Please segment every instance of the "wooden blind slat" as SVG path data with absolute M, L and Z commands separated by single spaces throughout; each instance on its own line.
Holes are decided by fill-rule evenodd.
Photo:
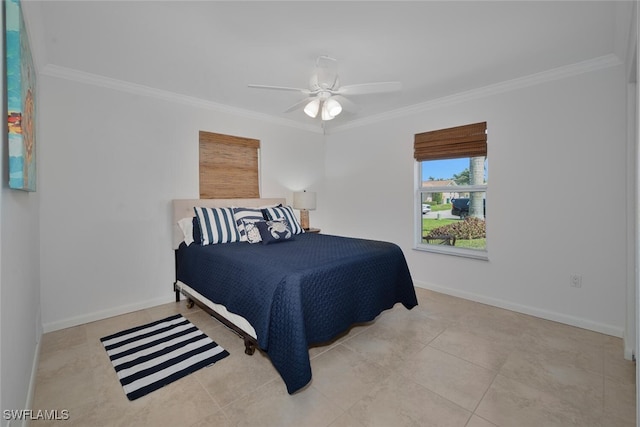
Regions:
M 414 156 L 417 161 L 437 160 L 466 157 L 478 157 L 487 155 L 486 140 L 486 122 L 482 122 L 473 124 L 416 134 L 414 141 Z
M 473 124 L 444 129 L 416 134 L 416 138 L 420 138 L 422 140 L 438 140 L 454 138 L 458 137 L 475 135 L 486 140 L 486 122 L 482 122 Z
M 260 146 L 259 140 L 238 137 L 201 131 L 199 144 L 200 164 L 199 174 L 200 178 L 200 198 L 259 198 L 258 150 Z
M 203 131 L 199 131 L 199 142 L 210 142 L 218 144 L 224 144 L 238 146 L 243 146 L 257 149 L 260 148 L 260 141 L 255 139 L 246 138 L 229 135 L 215 133 Z
M 447 146 L 437 149 L 432 148 L 420 149 L 416 149 L 414 152 L 416 159 L 423 160 L 448 159 L 454 158 L 471 157 L 486 156 L 486 143 L 470 145 L 470 143 L 460 147 Z
M 486 143 L 486 134 L 481 135 L 475 135 L 464 135 L 446 138 L 426 140 L 418 138 L 416 134 L 415 142 L 416 146 L 435 146 L 442 145 L 472 143 L 477 142 Z

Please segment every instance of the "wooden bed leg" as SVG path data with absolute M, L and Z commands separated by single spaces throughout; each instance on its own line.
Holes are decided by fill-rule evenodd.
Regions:
M 194 304 L 194 302 L 190 297 L 187 301 L 186 307 L 189 309 L 193 308 Z
M 255 347 L 253 343 L 252 343 L 247 339 L 245 337 L 244 341 L 245 347 L 245 354 L 249 355 L 253 355 L 255 351 Z
M 175 292 L 175 300 L 176 302 L 180 302 L 180 291 L 176 289 L 175 290 L 175 286 L 174 285 Z

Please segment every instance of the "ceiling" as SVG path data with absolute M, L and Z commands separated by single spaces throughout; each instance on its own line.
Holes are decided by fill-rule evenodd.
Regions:
M 307 88 L 316 57 L 326 54 L 337 59 L 340 81 L 344 85 L 384 81 L 401 81 L 403 90 L 399 93 L 362 95 L 351 98 L 359 107 L 356 112 L 344 112 L 326 125 L 336 126 L 455 94 L 616 53 L 621 40 L 620 27 L 630 2 L 592 1 L 508 1 L 331 2 L 327 1 L 248 2 L 190 1 L 43 1 L 30 4 L 24 9 L 31 37 L 36 39 L 39 70 L 54 66 L 153 88 L 287 121 L 300 125 L 320 126 L 320 119 L 311 119 L 300 110 L 284 113 L 286 109 L 304 97 L 296 93 L 247 88 L 248 83 Z

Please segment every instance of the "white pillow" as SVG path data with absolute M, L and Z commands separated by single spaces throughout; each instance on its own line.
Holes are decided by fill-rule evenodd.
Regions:
M 177 222 L 183 234 L 184 238 L 183 240 L 187 246 L 194 242 L 193 235 L 193 218 L 183 218 Z

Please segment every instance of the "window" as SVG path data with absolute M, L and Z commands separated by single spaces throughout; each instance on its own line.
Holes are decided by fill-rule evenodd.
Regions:
M 199 136 L 199 172 L 200 198 L 220 198 L 224 199 L 239 198 L 259 198 L 259 155 L 260 141 L 258 140 L 215 133 L 200 131 Z
M 418 208 L 416 226 L 416 249 L 486 259 L 487 255 L 486 217 L 487 213 L 486 197 L 488 177 L 486 122 L 474 124 L 416 134 L 414 144 L 414 156 L 416 161 L 418 174 L 416 197 L 416 204 Z

